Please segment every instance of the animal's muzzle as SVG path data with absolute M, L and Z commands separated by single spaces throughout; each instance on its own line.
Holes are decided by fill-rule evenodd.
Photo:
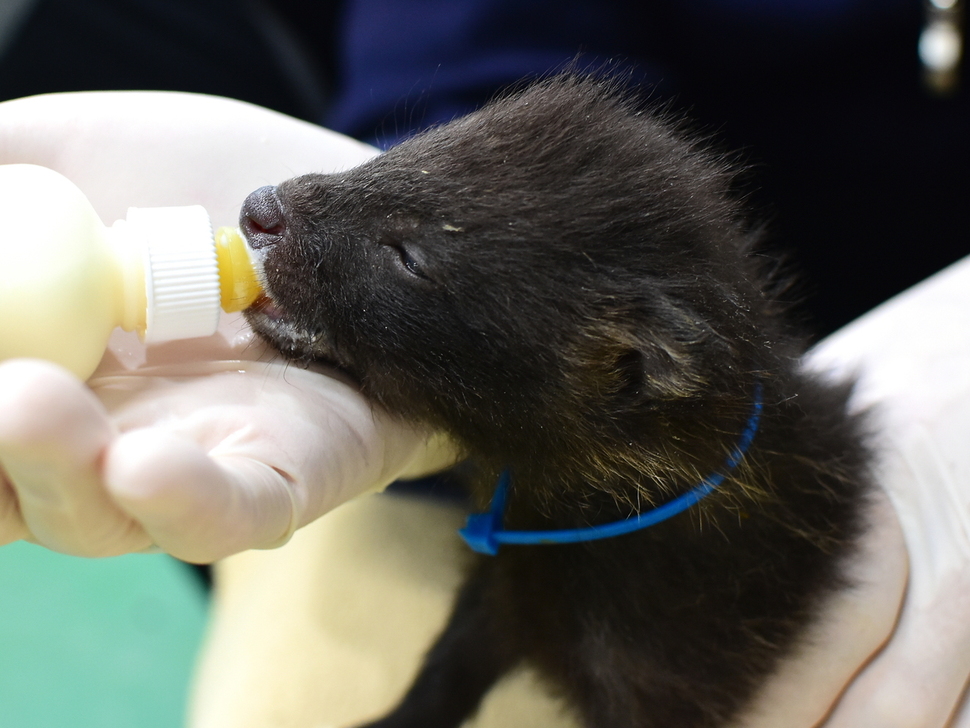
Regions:
M 286 226 L 283 208 L 275 187 L 271 186 L 265 186 L 250 193 L 242 205 L 240 217 L 240 227 L 248 240 L 250 246 L 254 249 L 269 247 L 281 241 L 286 230 Z

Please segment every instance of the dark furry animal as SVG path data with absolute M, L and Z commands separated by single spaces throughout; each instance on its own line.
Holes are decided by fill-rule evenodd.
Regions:
M 242 224 L 261 257 L 269 297 L 248 313 L 252 326 L 290 358 L 332 362 L 356 378 L 363 393 L 390 411 L 450 432 L 478 469 L 469 490 L 480 509 L 488 505 L 498 474 L 508 468 L 513 479 L 504 523 L 514 529 L 570 528 L 621 520 L 685 492 L 722 467 L 748 421 L 756 389 L 763 389 L 761 425 L 748 452 L 718 490 L 683 514 L 631 535 L 572 545 L 503 546 L 498 556 L 477 558 L 447 626 L 399 708 L 373 726 L 457 727 L 502 674 L 524 662 L 534 667 L 591 728 L 708 728 L 735 719 L 844 580 L 839 575 L 862 529 L 868 461 L 858 422 L 845 415 L 848 388 L 823 384 L 798 368 L 803 345 L 782 322 L 722 161 L 601 81 L 567 75 L 538 82 L 464 118 L 418 136 L 349 172 L 299 177 L 253 193 L 244 206 Z

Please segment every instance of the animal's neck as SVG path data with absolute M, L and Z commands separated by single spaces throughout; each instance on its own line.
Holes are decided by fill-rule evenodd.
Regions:
M 511 465 L 511 486 L 508 493 L 505 527 L 518 529 L 579 528 L 609 523 L 633 517 L 672 502 L 707 483 L 736 489 L 745 469 L 742 465 L 745 455 L 756 439 L 762 410 L 762 387 L 757 383 L 744 401 L 723 401 L 720 406 L 674 407 L 653 416 L 652 422 L 643 425 L 644 437 L 638 441 L 628 438 L 607 443 L 591 442 L 550 458 L 539 457 Z M 491 500 L 495 479 L 479 485 L 479 502 Z

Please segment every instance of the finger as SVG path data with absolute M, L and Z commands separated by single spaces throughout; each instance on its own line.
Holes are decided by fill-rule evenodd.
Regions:
M 905 531 L 913 566 L 906 603 L 891 642 L 853 683 L 825 728 L 846 728 L 871 725 L 883 728 L 939 728 L 946 726 L 961 699 L 970 670 L 970 538 L 970 526 L 960 484 L 966 482 L 965 474 L 955 467 L 956 459 L 944 457 L 944 452 L 958 452 L 939 448 L 941 439 L 915 424 L 898 453 L 883 471 L 883 478 L 901 506 L 897 506 Z M 905 490 L 895 487 L 895 479 L 912 484 Z
M 0 546 L 25 538 L 29 535 L 21 516 L 16 494 L 10 481 L 0 465 Z
M 778 664 L 770 679 L 760 689 L 759 694 L 738 726 L 745 728 L 805 728 L 818 725 L 828 713 L 844 688 L 858 671 L 886 642 L 893 631 L 903 602 L 907 581 L 907 557 L 902 531 L 888 498 L 880 493 L 875 493 L 867 515 L 868 525 L 855 553 L 845 565 L 843 579 L 853 587 L 841 589 L 829 598 L 817 621 L 803 637 L 795 650 Z
M 947 728 L 970 728 L 970 695 L 967 694 L 970 689 L 970 677 L 968 677 L 968 681 L 964 688 L 964 693 L 962 697 L 961 704 Z
M 966 590 L 967 584 L 954 584 L 952 592 L 940 594 L 940 602 L 918 615 L 913 611 L 903 617 L 891 642 L 853 683 L 824 728 L 942 728 L 946 726 L 964 690 L 967 671 L 968 632 L 966 615 L 970 606 L 960 592 Z
M 147 428 L 123 434 L 107 452 L 105 464 L 105 480 L 114 498 L 148 533 L 155 544 L 170 554 L 189 562 L 208 563 L 249 548 L 265 548 L 280 545 L 292 534 L 300 509 L 293 485 L 282 473 L 257 460 L 233 455 L 213 456 L 192 440 L 160 429 Z
M 27 360 L 13 360 L 0 365 L 0 457 L 8 480 L 4 507 L 9 522 L 14 506 L 10 500 L 12 494 L 23 523 L 29 534 L 19 534 L 54 550 L 81 556 L 109 556 L 144 548 L 148 543 L 144 534 L 132 520 L 112 502 L 103 487 L 101 476 L 101 453 L 114 436 L 113 428 L 101 404 L 81 382 L 64 370 L 46 362 Z

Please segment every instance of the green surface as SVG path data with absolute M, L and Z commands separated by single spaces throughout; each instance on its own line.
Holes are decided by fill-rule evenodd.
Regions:
M 197 576 L 185 566 L 163 555 L 132 555 L 94 561 L 60 555 L 24 542 L 0 548 L 0 728 L 176 728 L 183 724 L 189 679 L 206 620 L 207 596 Z

